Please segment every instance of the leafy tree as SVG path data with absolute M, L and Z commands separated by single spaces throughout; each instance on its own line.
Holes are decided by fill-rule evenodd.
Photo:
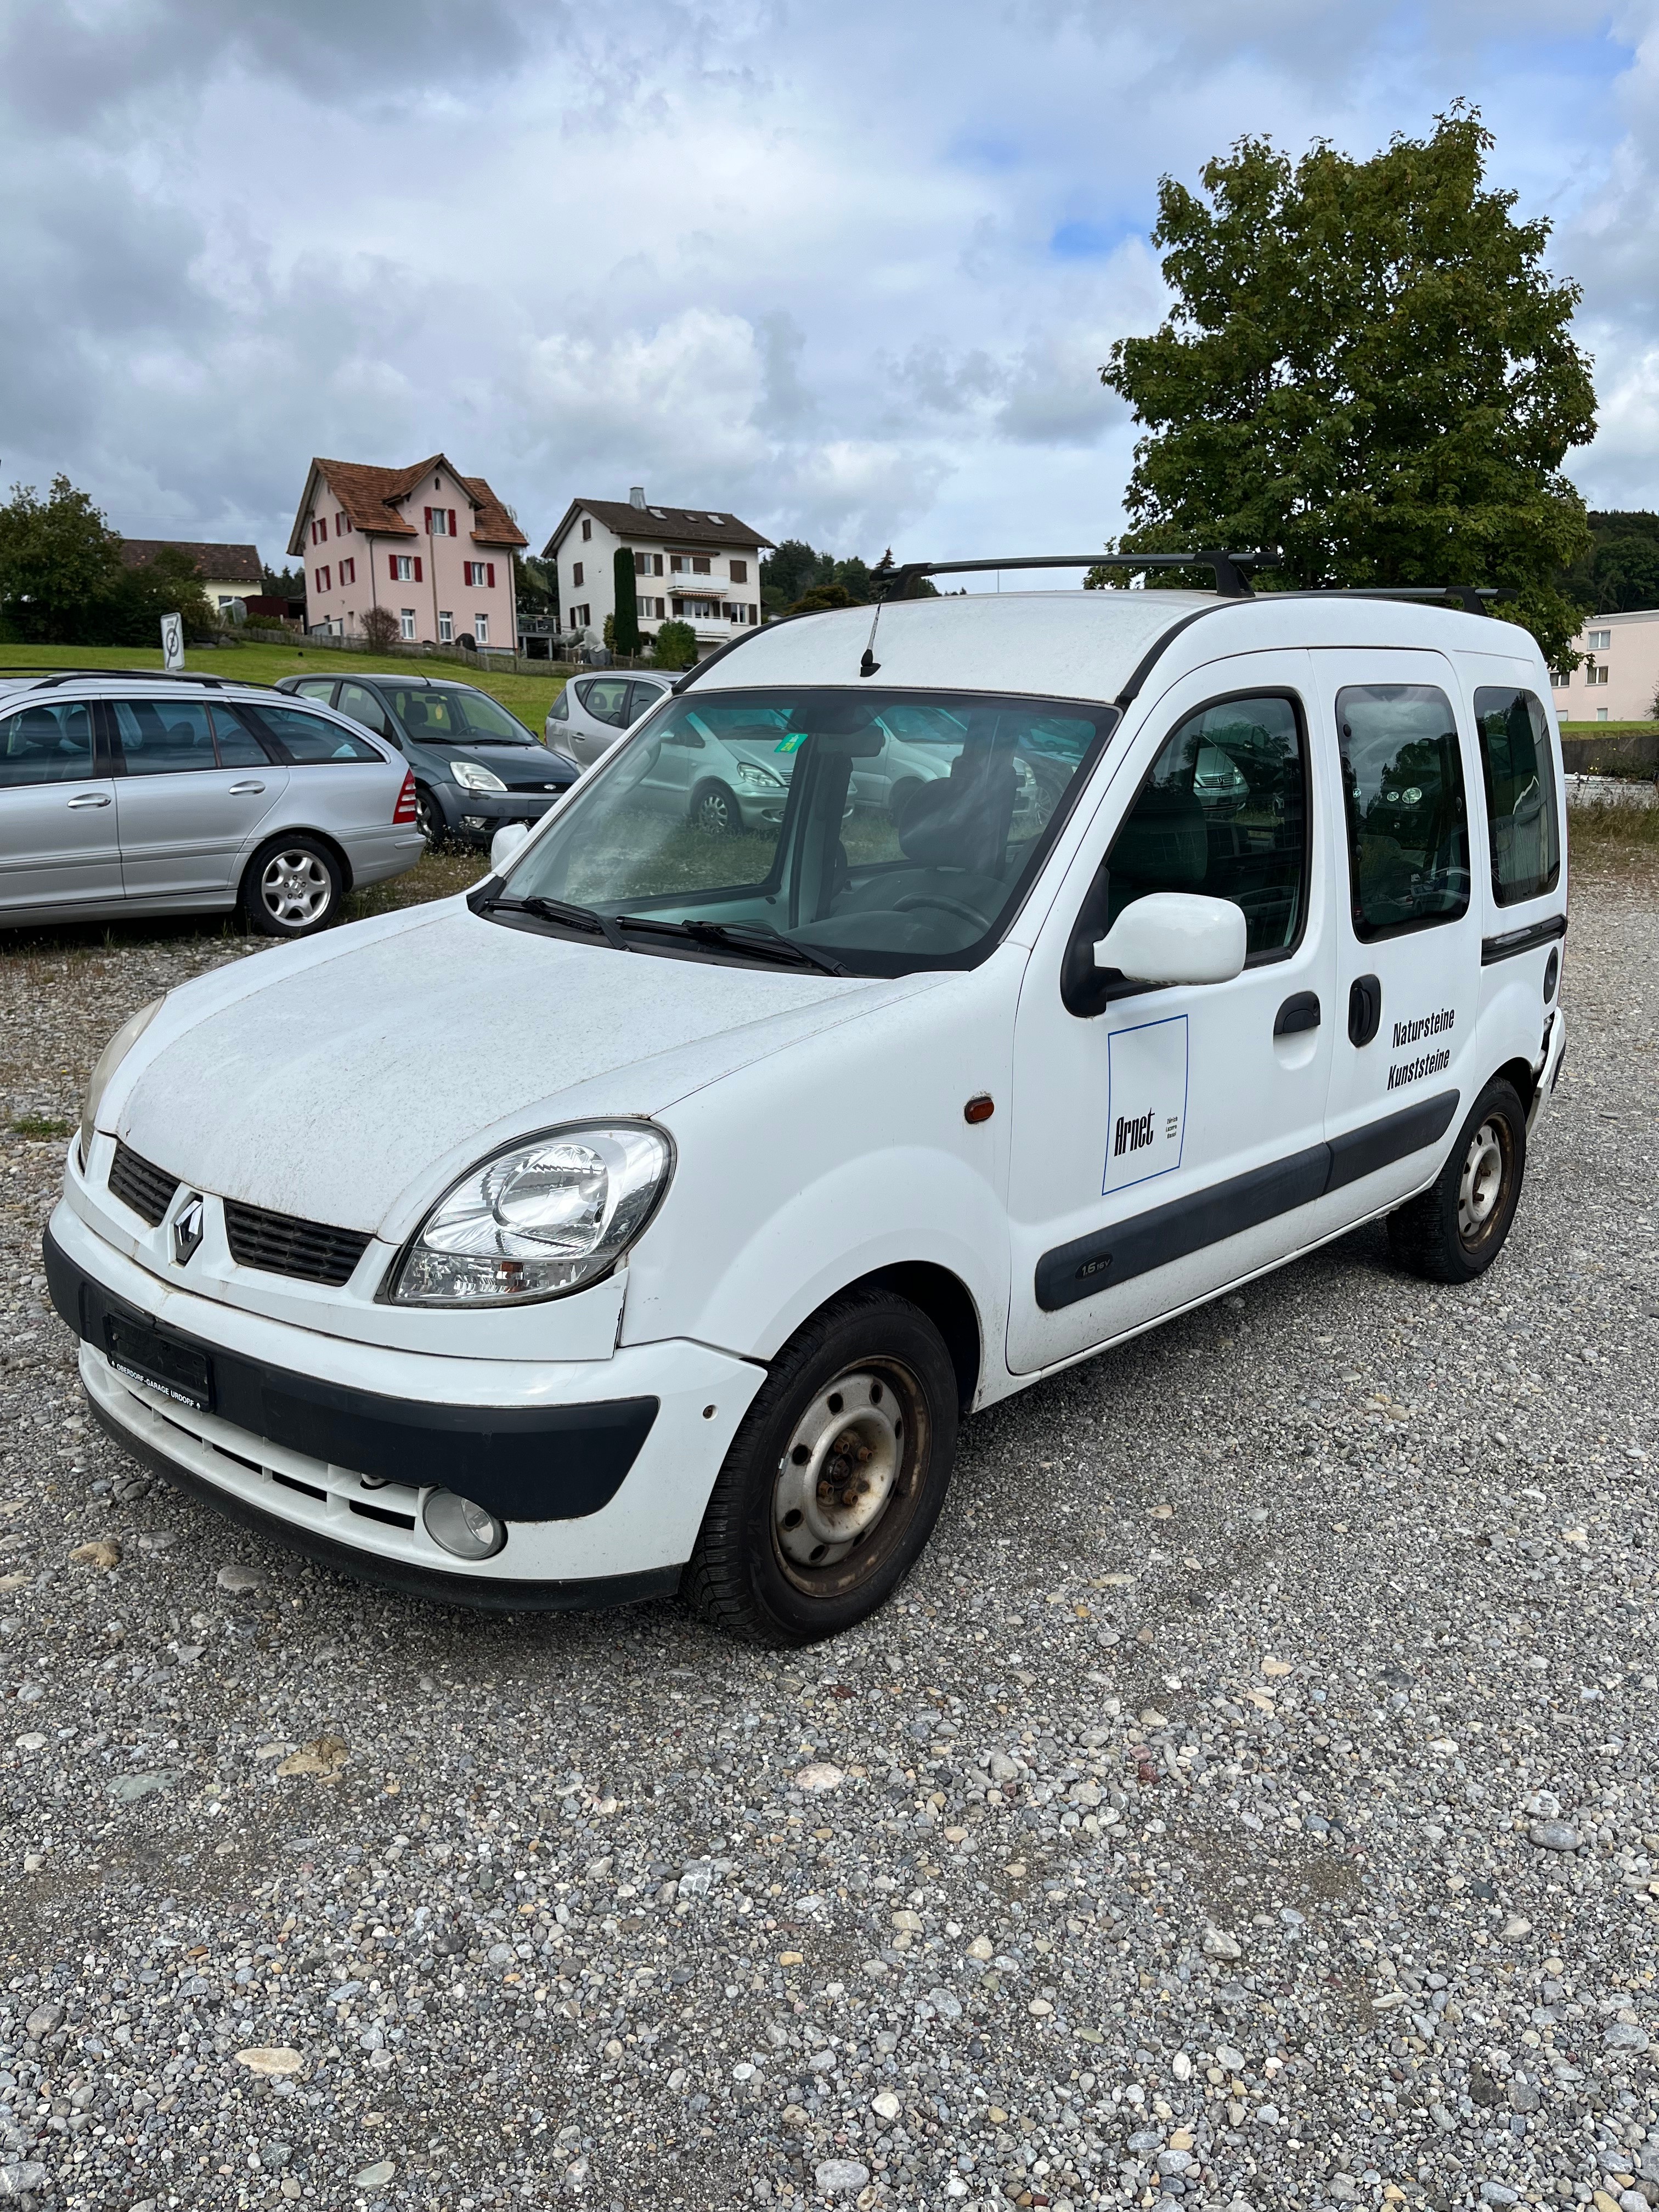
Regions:
M 526 553 L 515 556 L 515 602 L 527 615 L 540 616 L 550 611 L 556 599 L 554 580 L 547 567 L 538 559 Z
M 634 554 L 630 549 L 618 546 L 613 556 L 613 568 L 616 612 L 606 642 L 627 656 L 637 654 L 641 646 Z
M 654 658 L 657 666 L 665 669 L 684 669 L 693 665 L 697 656 L 695 632 L 690 623 L 672 619 L 659 623 L 655 638 Z
M 1565 453 L 1593 435 L 1595 403 L 1588 363 L 1569 331 L 1578 287 L 1551 279 L 1541 261 L 1550 225 L 1514 219 L 1515 194 L 1486 188 L 1485 163 L 1492 142 L 1475 112 L 1458 105 L 1420 142 L 1398 137 L 1371 159 L 1357 161 L 1322 143 L 1294 164 L 1263 138 L 1244 138 L 1201 170 L 1202 195 L 1166 176 L 1153 235 L 1176 307 L 1155 335 L 1118 341 L 1101 374 L 1145 426 L 1127 496 L 1127 551 L 1279 546 L 1285 586 L 1484 582 L 1514 587 L 1519 598 L 1503 611 L 1533 629 L 1553 666 L 1565 665 L 1580 613 L 1558 580 L 1589 549 L 1584 507 L 1559 469 Z
M 179 611 L 188 636 L 213 635 L 217 626 L 189 555 L 167 546 L 146 563 L 126 568 L 120 558 L 121 541 L 88 496 L 60 473 L 43 501 L 33 487 L 14 486 L 11 499 L 0 511 L 0 611 L 13 635 L 31 641 L 81 644 L 156 645 L 161 613 Z
M 1588 553 L 1565 574 L 1564 587 L 1586 612 L 1622 613 L 1659 608 L 1659 515 L 1645 511 L 1591 512 L 1588 517 L 1591 541 Z
M 374 651 L 386 653 L 401 636 L 401 627 L 398 617 L 388 606 L 375 605 L 361 617 L 360 626 L 362 636 Z
M 834 558 L 818 553 L 804 540 L 787 539 L 760 563 L 760 579 L 763 601 L 770 611 L 781 611 L 816 585 L 834 580 Z
M 836 580 L 813 586 L 786 611 L 791 616 L 813 613 L 850 606 L 854 603 L 845 586 Z

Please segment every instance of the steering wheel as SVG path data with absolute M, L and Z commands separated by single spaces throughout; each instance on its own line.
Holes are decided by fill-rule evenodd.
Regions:
M 963 902 L 942 896 L 927 894 L 913 894 L 896 902 L 893 912 L 904 913 L 924 908 L 938 908 L 969 923 L 981 933 L 987 927 L 986 918 Z

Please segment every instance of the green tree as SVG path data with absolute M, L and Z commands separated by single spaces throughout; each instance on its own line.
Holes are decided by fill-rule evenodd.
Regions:
M 1484 167 L 1492 141 L 1474 111 L 1458 106 L 1421 142 L 1401 137 L 1364 161 L 1318 143 L 1295 164 L 1264 139 L 1246 138 L 1201 170 L 1202 195 L 1166 176 L 1153 234 L 1176 306 L 1156 334 L 1118 341 L 1101 374 L 1145 426 L 1125 502 L 1131 521 L 1121 550 L 1279 548 L 1285 586 L 1480 582 L 1512 587 L 1516 601 L 1497 609 L 1531 628 L 1553 666 L 1565 665 L 1580 612 L 1559 580 L 1589 550 L 1583 503 L 1559 471 L 1565 453 L 1593 435 L 1595 400 L 1588 362 L 1569 331 L 1579 288 L 1553 280 L 1542 264 L 1549 224 L 1514 219 L 1515 193 L 1486 189 Z
M 629 548 L 617 547 L 613 557 L 613 568 L 616 609 L 612 638 L 607 638 L 607 643 L 614 642 L 615 649 L 629 657 L 638 653 L 641 646 L 634 554 Z
M 1659 608 L 1659 515 L 1645 511 L 1591 512 L 1588 517 L 1591 541 L 1587 554 L 1565 574 L 1563 586 L 1587 613 L 1622 613 Z
M 696 659 L 696 636 L 691 626 L 684 621 L 670 620 L 659 623 L 655 637 L 654 660 L 659 668 L 678 669 L 690 667 Z
M 53 479 L 49 497 L 42 501 L 33 486 L 14 485 L 10 500 L 0 511 L 0 604 L 13 635 L 33 642 L 92 643 L 88 630 L 98 627 L 95 611 L 111 601 L 121 580 L 120 541 L 90 499 L 61 474 Z
M 846 586 L 836 580 L 813 586 L 787 610 L 788 616 L 800 615 L 844 608 L 854 604 Z
M 216 611 L 208 605 L 192 556 L 178 546 L 163 545 L 145 562 L 119 568 L 107 597 L 88 611 L 88 633 L 76 641 L 148 647 L 159 643 L 161 617 L 168 611 L 180 614 L 187 640 L 214 635 L 220 627 Z

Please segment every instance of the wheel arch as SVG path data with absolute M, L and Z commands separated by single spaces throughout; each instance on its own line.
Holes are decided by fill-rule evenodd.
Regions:
M 349 857 L 338 838 L 328 831 L 301 823 L 294 823 L 260 837 L 244 863 L 238 883 L 237 897 L 239 905 L 246 894 L 252 872 L 262 857 L 270 848 L 295 836 L 308 837 L 328 849 L 341 873 L 341 897 L 349 894 L 354 887 L 354 873 Z
M 972 1406 L 978 1387 L 984 1355 L 978 1310 L 967 1285 L 949 1269 L 933 1261 L 902 1262 L 878 1269 L 846 1285 L 836 1296 L 865 1289 L 884 1289 L 909 1300 L 926 1314 L 943 1337 L 957 1378 L 959 1410 L 964 1416 Z

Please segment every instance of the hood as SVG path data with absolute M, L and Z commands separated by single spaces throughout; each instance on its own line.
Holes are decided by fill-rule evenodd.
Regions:
M 117 1110 L 116 1132 L 139 1153 L 196 1187 L 290 1215 L 400 1237 L 443 1182 L 514 1135 L 562 1120 L 609 1115 L 649 1115 L 769 1051 L 934 981 L 928 976 L 876 982 L 622 952 L 493 924 L 456 901 L 396 917 L 402 927 L 368 923 L 303 945 L 241 963 L 234 992 L 220 975 L 175 994 L 154 1055 L 135 1048 L 137 1071 Z

